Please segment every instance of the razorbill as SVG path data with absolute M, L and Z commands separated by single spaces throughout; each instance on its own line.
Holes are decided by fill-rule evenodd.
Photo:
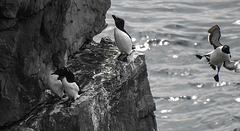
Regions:
M 64 91 L 71 97 L 74 98 L 75 101 L 77 99 L 81 96 L 77 93 L 79 92 L 79 88 L 75 81 L 75 77 L 74 75 L 71 71 L 67 70 L 66 69 L 62 77 L 62 82 Z
M 61 98 L 62 98 L 64 94 L 63 90 L 63 86 L 61 80 L 60 81 L 60 76 L 64 74 L 65 70 L 64 72 L 64 69 L 58 69 L 54 72 L 49 74 L 51 75 L 48 76 L 48 85 L 51 91 L 52 91 L 58 96 Z
M 208 35 L 208 40 L 211 45 L 213 45 L 214 49 L 214 50 L 204 55 L 196 55 L 197 58 L 202 59 L 200 58 L 205 57 L 209 63 L 211 67 L 212 67 L 215 71 L 217 66 L 217 73 L 214 77 L 215 81 L 219 82 L 219 72 L 222 65 L 225 61 L 229 61 L 231 56 L 230 53 L 230 47 L 227 45 L 222 45 L 219 40 L 221 36 L 220 29 L 218 25 L 215 25 L 207 31 L 211 34 Z
M 227 60 L 229 61 L 225 61 L 223 65 L 226 69 L 231 70 L 235 70 L 236 73 L 240 73 L 240 62 L 237 60 L 232 60 L 234 61 L 230 60 Z
M 121 53 L 121 55 L 124 54 L 126 55 L 126 58 L 132 51 L 132 42 L 131 37 L 126 31 L 124 28 L 125 21 L 121 18 L 118 17 L 114 15 L 112 15 L 113 18 L 115 22 L 115 26 L 116 26 L 114 29 L 114 36 L 116 44 L 118 48 Z

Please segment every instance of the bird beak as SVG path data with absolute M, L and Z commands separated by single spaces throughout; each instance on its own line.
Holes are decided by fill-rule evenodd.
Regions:
M 114 21 L 117 17 L 114 15 L 111 16 L 114 18 Z
M 65 76 L 60 76 L 59 75 L 58 80 L 62 80 L 64 77 Z

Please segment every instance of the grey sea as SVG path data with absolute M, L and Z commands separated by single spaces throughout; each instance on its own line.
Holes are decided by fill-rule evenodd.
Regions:
M 98 42 L 102 36 L 113 36 L 114 22 L 111 16 L 113 14 L 117 15 L 125 20 L 125 28 L 132 37 L 134 43 L 140 50 L 146 54 L 146 59 L 151 90 L 156 104 L 156 109 L 155 113 L 157 122 L 158 131 L 232 131 L 240 127 L 240 74 L 221 68 L 220 75 L 220 83 L 214 81 L 213 77 L 217 72 L 210 67 L 204 59 L 200 60 L 195 57 L 195 54 L 203 54 L 211 51 L 213 48 L 208 42 L 208 29 L 217 23 L 220 27 L 222 36 L 220 40 L 222 44 L 228 44 L 230 47 L 232 59 L 240 59 L 240 0 L 202 0 L 197 2 L 196 0 L 112 0 L 112 5 L 108 12 L 106 21 L 109 25 L 102 33 L 93 39 Z

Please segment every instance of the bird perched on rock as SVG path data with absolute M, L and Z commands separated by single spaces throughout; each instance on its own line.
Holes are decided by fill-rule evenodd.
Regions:
M 209 63 L 211 67 L 212 67 L 215 71 L 217 66 L 217 73 L 214 77 L 215 81 L 219 82 L 219 72 L 221 67 L 224 62 L 229 61 L 231 57 L 230 52 L 230 47 L 227 45 L 222 45 L 219 40 L 221 36 L 220 29 L 218 25 L 214 25 L 213 27 L 208 30 L 208 33 L 210 33 L 208 37 L 208 40 L 211 45 L 213 45 L 214 49 L 214 50 L 204 55 L 196 55 L 197 58 L 202 59 L 200 58 L 205 57 Z
M 63 90 L 63 86 L 59 76 L 62 76 L 64 73 L 65 72 L 64 69 L 59 69 L 54 72 L 49 74 L 51 75 L 48 76 L 48 86 L 49 86 L 51 91 L 52 91 L 58 96 L 61 98 L 62 98 L 64 94 Z
M 65 68 L 63 74 L 60 75 L 64 91 L 71 97 L 75 100 L 79 98 L 81 96 L 78 94 L 79 90 L 79 86 L 77 85 L 75 81 L 75 77 L 73 73 Z
M 127 55 L 124 58 L 124 59 L 128 57 L 127 56 L 132 52 L 132 42 L 131 37 L 126 31 L 124 28 L 125 21 L 123 19 L 118 17 L 114 15 L 112 15 L 113 18 L 115 22 L 115 26 L 116 26 L 114 30 L 114 36 L 116 44 L 121 53 L 120 57 L 122 55 Z

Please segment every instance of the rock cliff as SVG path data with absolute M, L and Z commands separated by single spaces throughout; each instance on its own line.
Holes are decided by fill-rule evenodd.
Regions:
M 83 131 L 88 130 L 122 130 L 141 130 L 139 131 L 156 130 L 156 123 L 154 113 L 155 107 L 148 83 L 146 65 L 144 55 L 135 52 L 129 57 L 130 61 L 126 63 L 116 60 L 116 56 L 118 52 L 112 40 L 108 38 L 103 39 L 100 44 L 92 42 L 92 38 L 106 27 L 105 18 L 106 12 L 110 6 L 110 0 L 48 0 L 4 0 L 0 2 L 0 104 L 0 130 L 33 131 L 46 131 L 50 130 L 54 131 L 77 130 Z M 82 89 L 82 93 L 80 99 L 72 103 L 65 103 L 48 93 L 47 78 L 49 72 L 66 65 L 76 74 L 77 83 Z
M 68 68 L 73 71 L 77 79 L 78 85 L 82 87 L 82 93 L 79 99 L 72 103 L 64 103 L 63 101 L 54 99 L 50 97 L 50 101 L 42 103 L 36 107 L 26 117 L 10 128 L 10 130 L 23 130 L 46 131 L 50 130 L 53 131 L 77 131 L 75 130 L 84 131 L 124 131 L 122 130 L 131 131 L 152 131 L 156 130 L 156 124 L 154 112 L 155 110 L 155 105 L 151 94 L 147 76 L 147 70 L 144 55 L 134 52 L 132 54 L 128 63 L 116 60 L 116 56 L 118 52 L 116 47 L 111 39 L 105 38 L 100 44 L 92 43 L 81 48 L 78 53 L 74 54 L 68 62 L 69 67 Z
M 105 19 L 105 15 L 111 4 L 110 0 L 28 0 L 1 0 L 0 4 L 0 83 L 0 126 L 8 125 L 15 121 L 20 119 L 40 102 L 45 100 L 44 90 L 47 88 L 46 83 L 46 77 L 50 71 L 65 65 L 67 60 L 67 56 L 75 52 L 86 42 L 92 39 L 92 37 L 101 32 L 106 26 Z

